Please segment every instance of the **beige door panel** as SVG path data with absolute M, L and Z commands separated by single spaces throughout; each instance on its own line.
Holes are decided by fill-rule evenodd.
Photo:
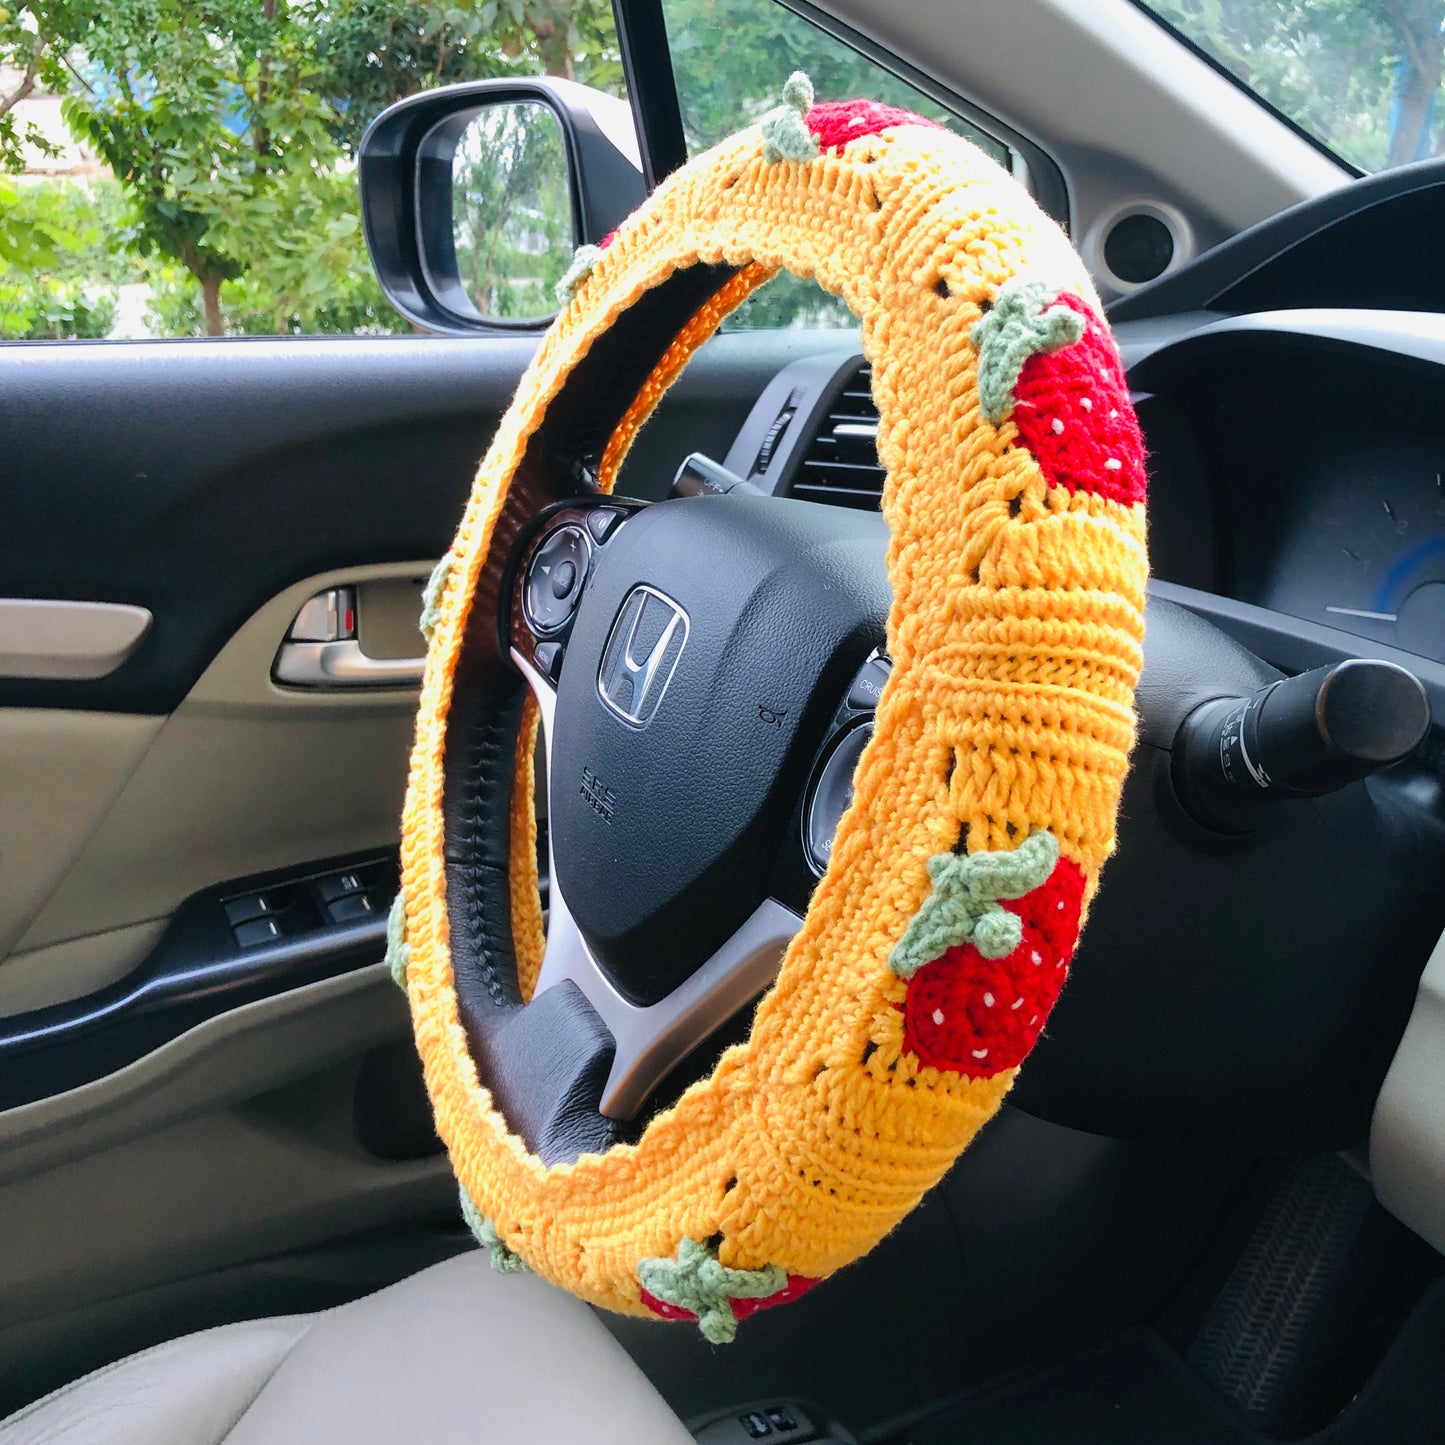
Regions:
M 167 920 L 159 919 L 70 940 L 31 951 L 13 954 L 0 965 L 0 1018 L 83 997 L 119 980 L 141 963 L 161 939 Z
M 371 656 L 423 651 L 404 626 L 428 562 L 351 568 L 307 579 L 267 604 L 232 637 L 176 712 L 164 720 L 75 713 L 0 713 L 0 747 L 26 764 L 0 778 L 0 829 L 16 866 L 0 872 L 0 1014 L 90 993 L 131 969 L 151 951 L 171 914 L 189 895 L 232 879 L 395 843 L 416 702 L 414 689 L 298 691 L 273 684 L 271 666 L 301 604 L 328 587 L 353 584 L 375 620 L 364 642 Z M 380 1046 L 409 1048 L 408 1006 L 379 959 L 375 964 L 226 1011 L 102 1079 L 0 1114 L 0 1328 L 363 1230 L 455 1214 L 456 1192 L 443 1154 L 387 1160 L 367 1150 L 355 1111 L 377 1095 L 357 1088 L 363 1059 Z
M 0 913 L 0 925 L 21 923 L 18 951 L 25 954 L 167 918 L 188 895 L 225 880 L 395 843 L 416 700 L 414 689 L 307 691 L 278 687 L 270 678 L 275 655 L 302 603 L 329 586 L 394 582 L 377 595 L 392 599 L 392 612 L 412 598 L 430 563 L 417 562 L 351 568 L 323 574 L 293 586 L 258 611 L 225 646 L 174 714 L 163 720 L 140 719 L 151 731 L 132 745 L 140 754 L 102 802 L 79 787 L 66 788 L 63 817 L 42 805 L 79 754 L 73 737 L 47 757 L 44 773 L 9 810 L 7 836 L 25 836 L 19 825 L 68 838 L 71 846 L 27 892 L 30 914 L 11 908 Z M 55 1000 L 75 995 L 58 980 Z
M 359 1144 L 354 1127 L 356 1063 L 367 1048 L 407 1037 L 406 1004 L 379 965 L 245 1007 L 213 1020 L 109 1079 L 0 1115 L 0 1164 L 7 1181 L 0 1190 L 0 1322 L 41 1319 L 60 1311 L 356 1232 L 456 1213 L 456 1188 L 442 1153 L 397 1162 L 377 1158 Z
M 246 1101 L 383 1044 L 409 1039 L 410 1027 L 406 1001 L 378 959 L 378 963 L 232 1009 L 202 1023 L 131 1064 L 90 1083 L 0 1113 L 0 1225 L 3 1221 L 9 1184 L 209 1111 Z
M 163 719 L 91 712 L 0 709 L 0 850 L 0 960 L 6 956 L 36 917 L 85 846 L 162 729 Z

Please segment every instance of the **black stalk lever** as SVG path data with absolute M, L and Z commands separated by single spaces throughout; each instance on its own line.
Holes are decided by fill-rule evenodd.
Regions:
M 1314 797 L 1329 793 L 1405 758 L 1417 747 L 1430 726 L 1430 705 L 1422 683 L 1407 669 L 1382 661 L 1355 658 L 1270 684 L 1249 697 L 1218 698 L 1197 708 L 1183 723 L 1173 748 L 1176 785 L 1186 806 L 1202 823 L 1229 831 L 1247 831 L 1260 824 L 1262 807 L 1271 801 Z

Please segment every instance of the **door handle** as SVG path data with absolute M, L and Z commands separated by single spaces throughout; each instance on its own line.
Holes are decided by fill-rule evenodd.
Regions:
M 426 657 L 376 658 L 365 653 L 358 636 L 357 589 L 349 586 L 330 588 L 312 598 L 299 610 L 276 656 L 272 671 L 273 681 L 286 686 L 319 689 L 399 688 L 420 686 Z
M 319 642 L 287 642 L 280 648 L 273 671 L 275 681 L 289 686 L 343 688 L 419 686 L 423 676 L 425 658 L 375 659 L 365 654 L 356 638 Z

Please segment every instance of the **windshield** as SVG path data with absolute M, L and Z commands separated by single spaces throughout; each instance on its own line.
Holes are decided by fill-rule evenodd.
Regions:
M 1145 7 L 1172 27 L 1219 67 L 1348 164 L 1370 173 L 1445 153 L 1445 117 L 1440 98 L 1445 32 L 1445 0 L 1149 0 Z

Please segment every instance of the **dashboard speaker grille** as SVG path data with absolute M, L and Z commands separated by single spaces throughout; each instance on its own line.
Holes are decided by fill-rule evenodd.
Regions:
M 880 504 L 885 473 L 877 458 L 878 411 L 871 390 L 871 367 L 864 362 L 856 367 L 836 396 L 804 452 L 788 492 L 797 498 L 874 511 Z
M 1125 214 L 1111 225 L 1105 237 L 1103 252 L 1105 264 L 1115 278 L 1131 286 L 1146 283 L 1164 274 L 1174 259 L 1176 248 L 1175 236 L 1169 225 L 1157 215 L 1142 210 Z

